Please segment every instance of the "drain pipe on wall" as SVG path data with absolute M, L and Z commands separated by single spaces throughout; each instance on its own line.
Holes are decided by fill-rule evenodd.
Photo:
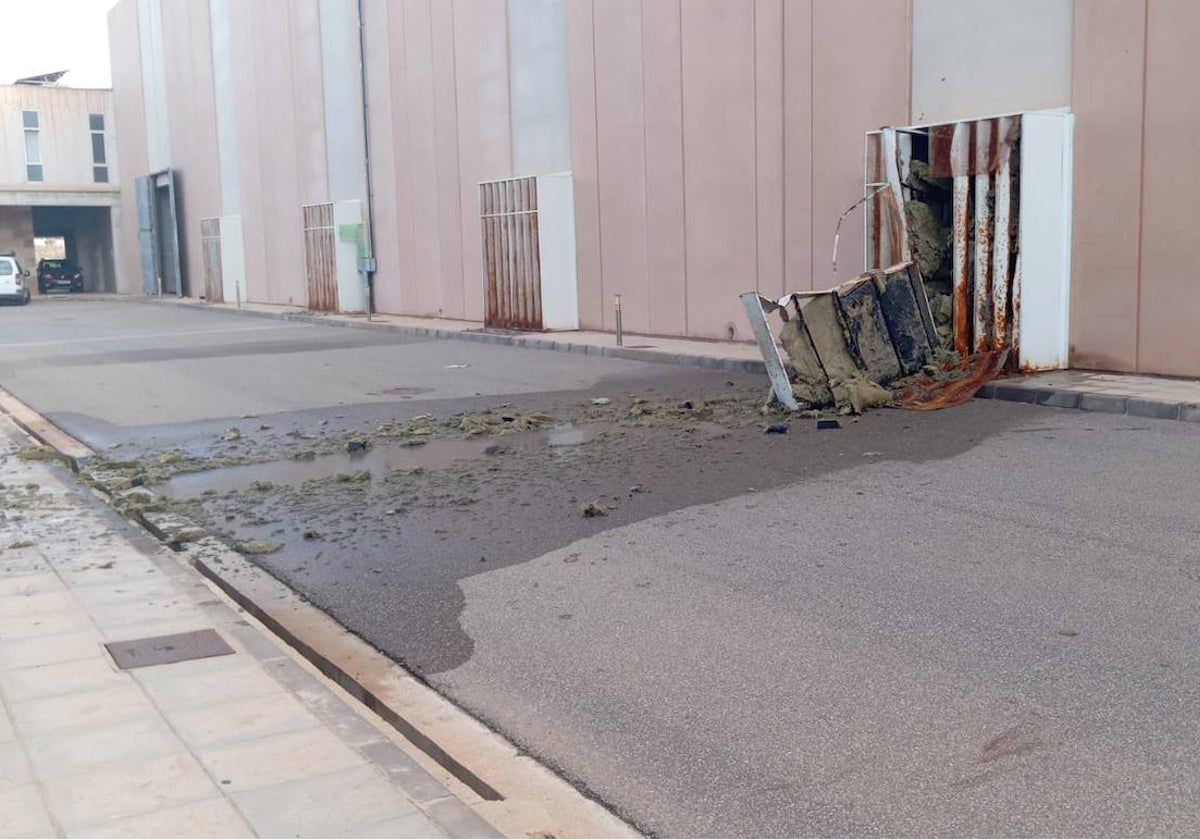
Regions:
M 365 206 L 365 239 L 359 260 L 359 270 L 362 275 L 366 294 L 366 319 L 370 322 L 374 309 L 373 278 L 376 270 L 376 262 L 373 251 L 374 231 L 373 195 L 369 127 L 369 112 L 365 50 L 365 24 L 363 0 L 357 0 L 357 6 L 360 70 L 360 87 L 362 102 L 363 157 L 366 199 Z

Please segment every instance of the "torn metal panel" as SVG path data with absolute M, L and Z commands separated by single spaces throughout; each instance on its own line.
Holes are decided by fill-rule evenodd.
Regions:
M 882 386 L 919 369 L 932 358 L 933 347 L 922 311 L 928 315 L 928 303 L 914 265 L 904 262 L 885 271 L 868 272 L 826 291 L 794 293 L 774 302 L 748 291 L 740 297 L 758 342 L 777 401 L 791 410 L 833 404 L 842 413 L 859 413 L 867 407 L 890 402 L 891 392 Z M 765 315 L 778 310 L 784 323 L 778 342 L 771 334 Z M 791 364 L 785 365 L 778 349 L 781 343 Z
M 764 298 L 754 291 L 741 294 L 740 298 L 756 339 L 765 364 L 775 399 L 786 409 L 796 411 L 800 408 L 793 394 L 789 378 L 766 319 L 766 313 L 780 308 L 779 304 Z
M 859 368 L 873 381 L 886 384 L 901 375 L 901 364 L 884 317 L 879 297 L 880 287 L 884 282 L 881 271 L 878 281 L 874 275 L 863 275 L 836 286 L 836 296 L 849 347 Z M 914 316 L 914 326 L 923 330 L 918 318 Z
M 902 375 L 912 374 L 921 369 L 931 355 L 937 343 L 936 335 L 923 284 L 915 267 L 911 265 L 893 273 L 883 272 L 883 289 L 879 295 L 880 307 L 899 361 Z

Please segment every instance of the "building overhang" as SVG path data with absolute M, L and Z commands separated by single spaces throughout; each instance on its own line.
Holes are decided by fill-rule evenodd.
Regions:
M 75 206 L 114 207 L 120 204 L 120 189 L 80 189 L 56 188 L 30 189 L 24 186 L 19 187 L 0 185 L 0 206 Z

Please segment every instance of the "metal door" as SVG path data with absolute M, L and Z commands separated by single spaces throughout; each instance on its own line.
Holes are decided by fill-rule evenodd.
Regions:
M 336 245 L 333 203 L 302 205 L 302 219 L 306 278 L 307 282 L 308 308 L 315 311 L 336 312 L 338 307 L 337 280 L 335 249 Z
M 531 177 L 480 183 L 480 206 L 483 264 L 487 288 L 486 326 L 520 330 L 543 330 L 539 243 L 537 178 Z
M 175 171 L 168 169 L 154 175 L 156 212 L 157 246 L 159 256 L 159 269 L 162 280 L 163 293 L 182 296 L 186 294 L 186 279 L 182 268 L 183 260 L 179 230 L 178 184 Z
M 157 293 L 158 261 L 155 230 L 154 189 L 152 176 L 142 176 L 135 179 L 137 204 L 139 251 L 144 293 L 153 295 Z

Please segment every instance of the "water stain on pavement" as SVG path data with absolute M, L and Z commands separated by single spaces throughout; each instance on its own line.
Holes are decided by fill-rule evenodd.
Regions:
M 327 452 L 306 461 L 279 458 L 316 444 L 298 437 L 272 443 L 273 461 L 172 477 L 168 484 L 176 505 L 233 545 L 257 539 L 282 545 L 280 551 L 253 559 L 358 634 L 420 674 L 429 676 L 458 667 L 470 658 L 475 644 L 458 622 L 465 603 L 460 580 L 535 558 L 571 542 L 649 518 L 759 490 L 766 490 L 859 464 L 864 450 L 902 461 L 940 460 L 970 448 L 983 436 L 1011 425 L 999 412 L 964 408 L 922 415 L 888 411 L 865 417 L 832 435 L 806 427 L 789 436 L 765 436 L 759 388 L 728 388 L 723 379 L 716 386 L 679 395 L 615 393 L 605 406 L 577 400 L 572 411 L 533 402 L 520 405 L 521 417 L 547 417 L 542 429 L 510 433 L 503 417 L 518 417 L 517 407 L 419 420 L 432 431 L 423 446 L 403 446 L 383 439 L 359 453 Z M 602 506 L 606 516 L 589 518 L 579 512 L 588 504 Z M 399 423 L 405 443 L 414 421 Z

